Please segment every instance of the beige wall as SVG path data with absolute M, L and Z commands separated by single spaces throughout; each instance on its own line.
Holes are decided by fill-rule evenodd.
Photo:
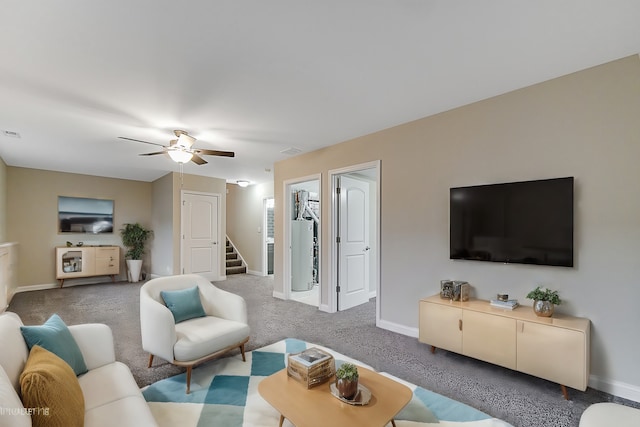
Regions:
M 257 184 L 243 188 L 235 184 L 227 184 L 227 234 L 238 250 L 247 264 L 247 271 L 251 274 L 262 275 L 264 270 L 264 259 L 263 255 L 264 243 L 266 236 L 263 223 L 264 219 L 264 198 L 273 198 L 273 182 Z
M 220 204 L 221 240 L 224 241 L 226 222 L 226 181 L 222 179 L 185 174 L 181 177 L 179 173 L 171 173 L 153 182 L 153 201 L 154 205 L 153 222 L 156 226 L 159 233 L 158 240 L 154 240 L 154 251 L 152 275 L 157 276 L 162 276 L 181 273 L 181 261 L 180 257 L 181 209 L 182 191 L 190 191 L 199 193 L 216 194 L 220 196 Z M 220 250 L 219 267 L 220 274 L 224 277 L 224 250 Z
M 330 169 L 381 159 L 381 255 L 380 314 L 382 326 L 417 336 L 418 299 L 439 292 L 439 279 L 469 280 L 480 298 L 490 299 L 498 292 L 507 292 L 527 306 L 526 293 L 539 284 L 558 289 L 565 302 L 558 311 L 590 318 L 592 322 L 592 369 L 591 386 L 640 401 L 640 372 L 637 368 L 640 341 L 629 336 L 627 331 L 638 324 L 640 293 L 640 194 L 637 190 L 640 173 L 640 57 L 633 56 L 440 114 L 392 128 L 275 164 L 276 234 L 274 292 L 282 292 L 283 274 L 283 181 L 319 173 L 323 174 L 323 201 L 330 201 L 329 186 L 325 183 Z M 575 176 L 575 268 L 514 265 L 449 260 L 448 223 L 449 187 L 556 177 Z M 323 227 L 322 258 L 328 259 L 328 227 Z M 322 279 L 326 282 L 328 263 L 322 262 Z M 322 203 L 323 218 L 327 218 L 330 203 Z
M 174 242 L 179 242 L 179 221 L 176 229 L 174 224 L 176 212 L 173 211 L 178 199 L 174 193 L 174 173 L 169 173 L 153 182 L 152 187 L 152 228 L 154 231 L 154 237 L 150 245 L 152 256 L 152 266 L 151 273 L 152 277 L 159 276 L 165 276 L 179 273 L 180 264 L 179 253 L 174 257 Z M 179 217 L 179 207 L 177 211 L 178 219 Z
M 55 264 L 54 247 L 64 246 L 67 240 L 75 244 L 81 241 L 85 244 L 111 244 L 123 247 L 119 231 L 123 224 L 138 222 L 147 227 L 151 226 L 151 184 L 143 182 L 13 167 L 7 167 L 7 239 L 19 243 L 18 260 L 18 286 L 55 284 Z M 70 233 L 58 234 L 58 195 L 110 199 L 114 199 L 114 233 L 97 235 Z M 124 266 L 121 270 L 124 279 Z
M 180 273 L 180 202 L 180 189 L 221 194 L 222 229 L 224 234 L 225 220 L 225 180 L 184 174 L 182 182 L 178 173 L 170 173 L 152 183 L 13 167 L 7 167 L 6 186 L 0 186 L 0 190 L 7 188 L 7 240 L 19 242 L 18 263 L 18 286 L 50 285 L 56 283 L 54 251 L 55 246 L 64 246 L 67 240 L 75 244 L 81 241 L 85 244 L 111 244 L 123 247 L 119 231 L 124 223 L 138 222 L 154 231 L 153 237 L 149 242 L 145 256 L 143 270 L 153 276 L 162 276 Z M 57 229 L 57 195 L 110 199 L 114 199 L 114 233 L 97 235 L 87 234 L 58 234 Z M 76 279 L 73 283 L 90 283 L 100 279 Z M 123 258 L 120 279 L 126 280 Z M 223 253 L 219 262 L 223 272 Z

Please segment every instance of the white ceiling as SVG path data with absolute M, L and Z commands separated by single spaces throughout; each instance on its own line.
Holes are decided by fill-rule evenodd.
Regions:
M 320 0 L 316 1 L 294 0 L 129 0 L 96 1 L 2 0 L 0 34 L 0 130 L 18 132 L 21 139 L 0 135 L 0 155 L 8 165 L 147 181 L 179 168 L 165 156 L 141 157 L 137 154 L 156 151 L 152 146 L 121 140 L 120 136 L 167 144 L 176 129 L 185 129 L 198 139 L 195 147 L 235 151 L 236 158 L 207 157 L 208 165 L 186 164 L 184 173 L 255 182 L 272 180 L 273 163 L 289 156 L 280 152 L 293 146 L 306 152 L 640 52 L 640 2 L 636 0 L 465 0 Z

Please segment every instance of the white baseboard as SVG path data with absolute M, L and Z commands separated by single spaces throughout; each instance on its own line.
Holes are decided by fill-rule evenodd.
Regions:
M 265 277 L 265 276 L 261 271 L 251 270 L 247 270 L 247 274 L 256 276 Z
M 325 304 L 320 304 L 318 308 L 319 310 L 327 313 L 333 313 L 330 308 L 329 305 Z
M 387 321 L 382 319 L 377 319 L 376 326 L 390 331 L 411 337 L 418 338 L 418 328 L 414 328 L 392 322 Z
M 273 297 L 276 298 L 280 299 L 285 300 L 285 296 L 284 293 L 280 292 L 273 291 Z
M 635 385 L 630 384 L 598 377 L 590 374 L 588 386 L 592 388 L 614 395 L 619 397 L 637 402 L 640 402 L 640 387 Z
M 15 293 L 27 292 L 34 291 L 50 289 L 58 288 L 60 286 L 57 284 L 52 283 L 48 284 L 42 284 L 34 285 L 20 286 L 15 289 Z

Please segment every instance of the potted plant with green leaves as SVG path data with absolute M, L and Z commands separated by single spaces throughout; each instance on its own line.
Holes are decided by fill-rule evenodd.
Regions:
M 355 364 L 346 362 L 341 365 L 336 371 L 336 389 L 338 390 L 339 396 L 348 399 L 352 399 L 356 396 L 358 389 L 358 380 L 359 376 L 357 368 Z
M 547 288 L 542 289 L 539 285 L 533 290 L 526 295 L 526 298 L 534 300 L 533 309 L 536 315 L 543 317 L 550 317 L 554 314 L 555 305 L 559 305 L 562 303 L 557 290 L 553 291 Z
M 125 223 L 123 228 L 120 229 L 120 233 L 122 238 L 123 244 L 127 249 L 125 257 L 127 263 L 129 280 L 131 282 L 138 282 L 142 268 L 142 256 L 144 253 L 145 245 L 146 241 L 150 238 L 154 231 L 145 228 L 138 223 Z

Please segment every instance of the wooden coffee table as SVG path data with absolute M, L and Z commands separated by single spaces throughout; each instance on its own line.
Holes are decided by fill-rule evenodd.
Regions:
M 281 427 L 285 418 L 298 427 L 354 426 L 361 425 L 369 427 L 384 427 L 391 421 L 394 427 L 393 417 L 405 407 L 412 397 L 412 392 L 408 387 L 368 369 L 358 366 L 359 382 L 371 391 L 372 396 L 370 401 L 367 405 L 357 406 L 342 402 L 330 393 L 330 384 L 334 382 L 334 378 L 311 389 L 287 375 L 286 368 L 266 378 L 259 383 L 258 390 L 261 396 L 281 414 L 279 426 Z

